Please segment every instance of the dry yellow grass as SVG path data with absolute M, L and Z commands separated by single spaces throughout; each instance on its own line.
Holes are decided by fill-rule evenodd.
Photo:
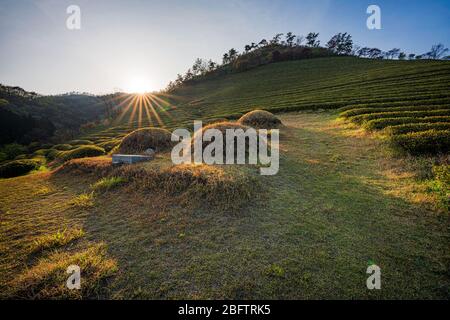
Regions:
M 107 257 L 106 246 L 103 244 L 95 244 L 84 250 L 73 252 L 57 252 L 45 258 L 40 259 L 38 263 L 16 277 L 10 284 L 12 291 L 8 293 L 9 298 L 20 299 L 77 299 L 100 298 L 106 293 L 106 280 L 112 276 L 117 272 L 117 265 L 115 260 Z M 69 265 L 78 265 L 82 271 L 82 280 L 81 290 L 69 290 L 66 286 L 68 275 L 66 271 Z
M 249 126 L 253 127 L 258 128 L 270 129 L 279 127 L 282 124 L 280 120 L 270 112 L 263 110 L 254 110 L 243 115 L 239 120 L 239 123 Z
M 118 152 L 128 154 L 139 154 L 150 148 L 156 151 L 162 151 L 168 149 L 172 145 L 171 138 L 171 132 L 165 129 L 159 128 L 145 128 L 143 129 L 135 130 L 123 138 L 121 144 L 119 145 Z

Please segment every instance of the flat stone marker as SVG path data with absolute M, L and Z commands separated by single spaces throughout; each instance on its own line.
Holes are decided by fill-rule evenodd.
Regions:
M 113 154 L 112 157 L 112 164 L 131 164 L 146 161 L 152 160 L 154 158 L 153 156 L 141 155 L 137 155 L 117 154 Z

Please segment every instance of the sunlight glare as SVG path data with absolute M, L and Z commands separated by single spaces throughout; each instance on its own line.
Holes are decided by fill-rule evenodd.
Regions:
M 151 91 L 151 83 L 149 79 L 144 77 L 136 77 L 130 79 L 126 87 L 126 92 L 130 93 L 143 94 Z

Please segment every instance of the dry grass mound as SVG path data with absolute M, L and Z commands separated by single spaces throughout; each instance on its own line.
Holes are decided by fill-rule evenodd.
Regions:
M 145 128 L 143 129 L 139 129 L 132 132 L 123 138 L 119 146 L 118 151 L 119 153 L 130 154 L 139 154 L 143 153 L 147 149 L 151 148 L 157 151 L 164 151 L 172 146 L 171 136 L 171 132 L 165 129 L 159 128 Z
M 56 169 L 55 173 L 87 174 L 93 174 L 103 176 L 109 173 L 112 169 L 112 163 L 111 158 L 103 156 L 99 157 L 85 158 L 78 159 L 74 159 L 64 163 L 62 166 Z
M 253 127 L 258 128 L 270 129 L 279 127 L 282 124 L 280 120 L 270 112 L 263 110 L 254 110 L 247 113 L 241 117 L 238 121 L 242 124 Z
M 180 165 L 162 168 L 146 168 L 143 166 L 123 166 L 116 169 L 112 175 L 124 178 L 130 183 L 129 186 L 131 191 L 141 190 L 149 192 L 154 195 L 163 196 L 164 200 L 160 202 L 166 205 L 182 205 L 188 207 L 206 207 L 221 211 L 238 209 L 253 200 L 257 196 L 258 182 L 247 168 L 240 168 L 232 166 L 213 166 L 201 164 L 202 165 Z

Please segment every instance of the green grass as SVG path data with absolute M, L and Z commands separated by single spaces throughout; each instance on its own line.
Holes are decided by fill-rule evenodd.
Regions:
M 64 246 L 84 236 L 85 232 L 81 229 L 70 230 L 64 229 L 63 231 L 59 231 L 53 234 L 43 236 L 35 240 L 32 245 L 32 252 L 37 252 L 45 250 Z
M 121 177 L 106 177 L 101 179 L 94 183 L 91 187 L 94 191 L 107 191 L 117 187 L 126 183 L 127 181 L 125 178 Z

